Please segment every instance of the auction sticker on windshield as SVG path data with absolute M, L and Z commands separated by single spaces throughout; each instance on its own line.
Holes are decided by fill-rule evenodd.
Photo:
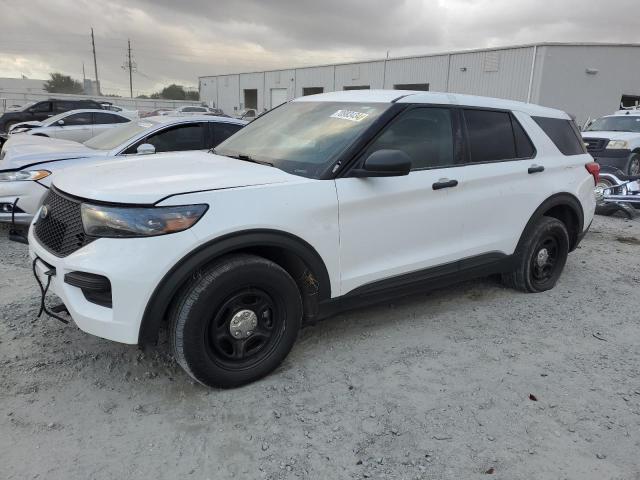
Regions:
M 332 118 L 337 118 L 357 122 L 364 120 L 369 114 L 365 113 L 347 110 L 339 110 L 330 116 Z

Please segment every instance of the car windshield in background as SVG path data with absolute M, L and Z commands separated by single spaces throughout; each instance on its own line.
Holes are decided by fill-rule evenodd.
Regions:
M 90 148 L 98 150 L 110 150 L 117 147 L 131 138 L 146 130 L 147 130 L 153 127 L 158 123 L 144 120 L 126 123 L 121 126 L 110 129 L 84 142 L 84 145 Z
M 609 131 L 632 132 L 640 133 L 640 116 L 616 116 L 614 117 L 605 117 L 595 120 L 585 131 Z
M 368 127 L 391 105 L 387 103 L 317 102 L 299 101 L 282 105 L 254 121 L 215 148 L 215 153 L 227 156 L 269 163 L 278 168 L 292 174 L 313 178 L 318 178 L 335 159 Z

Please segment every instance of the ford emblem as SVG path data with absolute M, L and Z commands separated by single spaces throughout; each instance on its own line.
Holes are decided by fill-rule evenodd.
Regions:
M 49 214 L 49 207 L 46 205 L 44 205 L 41 209 L 40 214 L 40 218 L 43 219 L 47 218 Z

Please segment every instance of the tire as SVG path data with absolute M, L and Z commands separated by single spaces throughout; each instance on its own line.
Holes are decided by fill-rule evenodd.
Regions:
M 640 153 L 633 153 L 630 157 L 625 169 L 625 173 L 630 176 L 635 176 L 640 175 Z
M 565 224 L 555 218 L 547 217 L 541 217 L 529 231 L 525 240 L 519 249 L 518 263 L 516 269 L 512 272 L 503 274 L 503 283 L 507 286 L 527 293 L 537 293 L 552 289 L 560 276 L 567 260 L 569 249 L 569 234 Z
M 278 265 L 264 258 L 246 254 L 224 256 L 196 275 L 180 292 L 170 312 L 170 338 L 175 359 L 190 376 L 205 386 L 225 388 L 237 387 L 262 378 L 278 367 L 292 348 L 301 325 L 303 308 L 299 289 L 290 275 Z

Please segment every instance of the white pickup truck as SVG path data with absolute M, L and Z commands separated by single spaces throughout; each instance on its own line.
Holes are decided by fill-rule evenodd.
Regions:
M 640 110 L 635 109 L 631 110 L 622 110 L 610 115 L 599 118 L 592 122 L 582 133 L 588 151 L 601 166 L 617 168 L 627 175 L 640 175 Z

